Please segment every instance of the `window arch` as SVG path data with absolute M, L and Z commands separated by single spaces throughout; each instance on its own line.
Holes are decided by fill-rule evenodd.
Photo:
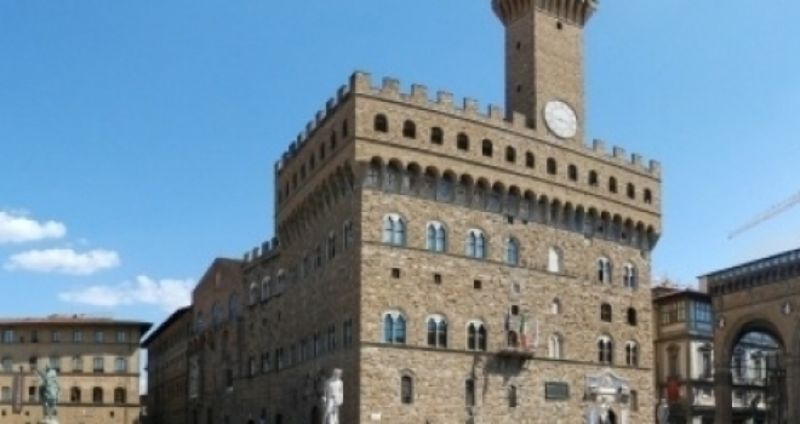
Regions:
M 377 114 L 374 119 L 374 130 L 378 132 L 387 133 L 389 130 L 389 126 L 387 117 L 383 114 Z
M 611 305 L 607 303 L 603 303 L 601 306 L 600 315 L 601 321 L 608 322 L 612 322 L 612 309 Z
M 440 315 L 430 315 L 426 321 L 427 323 L 427 342 L 429 347 L 447 348 L 447 319 Z
M 533 153 L 531 152 L 526 152 L 525 159 L 525 163 L 526 167 L 531 168 L 535 168 L 535 157 Z
M 558 169 L 556 160 L 553 158 L 548 158 L 547 161 L 547 173 L 551 175 L 555 175 L 558 173 Z
M 645 189 L 644 192 L 644 202 L 647 204 L 652 204 L 653 199 L 652 198 L 652 193 L 650 189 Z
M 632 307 L 629 307 L 627 311 L 627 320 L 628 324 L 632 326 L 636 326 L 638 324 L 637 313 L 636 309 Z
M 630 263 L 626 263 L 623 267 L 623 287 L 630 289 L 636 289 L 638 285 L 637 271 L 634 265 Z
M 430 140 L 431 144 L 435 144 L 439 145 L 443 144 L 444 137 L 444 133 L 442 129 L 439 127 L 434 127 L 431 129 Z
M 602 257 L 597 260 L 597 276 L 598 282 L 605 284 L 610 284 L 612 280 L 612 265 L 610 260 L 606 257 Z
M 551 335 L 548 341 L 548 354 L 550 359 L 563 359 L 563 339 L 560 334 L 556 333 L 556 334 Z
M 400 246 L 404 246 L 406 241 L 406 230 L 405 223 L 399 215 L 395 214 L 390 214 L 384 217 L 383 234 L 383 242 L 391 245 Z
M 92 399 L 93 403 L 98 404 L 102 404 L 104 400 L 103 397 L 103 389 L 100 387 L 94 387 L 92 393 Z
M 260 300 L 263 302 L 269 299 L 270 295 L 271 283 L 271 277 L 269 276 L 265 276 L 261 281 L 261 285 Z
M 578 171 L 577 167 L 573 164 L 568 165 L 568 178 L 572 181 L 578 181 Z
M 401 385 L 400 389 L 401 399 L 401 403 L 404 404 L 409 405 L 414 403 L 414 380 L 412 376 L 408 374 L 401 375 Z
M 459 133 L 457 136 L 457 146 L 458 150 L 467 151 L 469 150 L 469 137 L 464 133 Z
M 482 142 L 482 152 L 483 156 L 490 157 L 494 156 L 493 155 L 493 146 L 492 141 L 488 139 L 484 139 Z
M 556 315 L 562 314 L 561 313 L 562 309 L 562 305 L 560 299 L 556 298 L 551 302 L 551 306 L 550 310 L 551 314 Z
M 518 240 L 514 237 L 510 237 L 506 242 L 505 262 L 509 265 L 515 266 L 519 265 L 520 253 L 520 245 Z
M 259 290 L 258 285 L 256 281 L 252 281 L 249 287 L 249 304 L 252 305 L 256 304 L 258 302 L 259 294 Z
M 427 233 L 426 246 L 428 250 L 436 252 L 445 252 L 447 249 L 447 231 L 444 225 L 441 222 L 436 221 L 428 223 L 426 233 Z
M 405 138 L 414 139 L 416 138 L 416 125 L 413 121 L 409 120 L 406 120 L 403 125 L 403 128 L 402 133 Z
M 516 150 L 512 147 L 507 145 L 505 154 L 506 160 L 507 162 L 511 163 L 515 163 L 516 161 Z
M 487 351 L 487 331 L 485 325 L 482 321 L 470 321 L 467 326 L 467 350 L 474 351 Z
M 126 390 L 123 388 L 116 388 L 114 391 L 114 403 L 117 404 L 125 404 L 127 401 Z
M 590 186 L 597 187 L 599 184 L 599 179 L 597 171 L 591 170 L 588 175 L 588 183 Z
M 597 343 L 598 353 L 598 362 L 605 364 L 611 364 L 613 361 L 613 342 L 609 336 L 599 336 Z
M 70 390 L 70 402 L 75 403 L 80 403 L 81 401 L 81 389 L 78 387 L 72 387 Z
M 548 263 L 547 268 L 548 272 L 554 273 L 558 273 L 562 272 L 563 256 L 562 252 L 559 248 L 555 247 L 550 247 L 548 250 Z
M 383 340 L 386 343 L 401 344 L 406 344 L 406 327 L 407 321 L 405 315 L 398 311 L 389 311 L 383 314 Z
M 470 229 L 467 234 L 466 247 L 466 255 L 473 258 L 484 259 L 486 258 L 486 237 L 481 230 L 474 229 Z
M 617 181 L 615 177 L 610 177 L 609 180 L 608 187 L 610 192 L 615 193 L 617 193 L 618 189 Z
M 635 187 L 632 183 L 628 183 L 626 188 L 626 192 L 629 199 L 633 199 L 632 200 L 636 198 L 636 192 Z
M 628 341 L 625 348 L 626 356 L 626 365 L 628 366 L 635 367 L 639 365 L 639 351 L 638 344 L 634 341 Z

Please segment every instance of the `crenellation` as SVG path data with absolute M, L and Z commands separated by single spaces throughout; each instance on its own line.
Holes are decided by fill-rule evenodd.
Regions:
M 337 105 L 343 103 L 345 99 L 349 93 L 349 87 L 346 85 L 341 85 L 337 91 Z
M 526 115 L 520 112 L 514 111 L 511 114 L 511 124 L 513 129 L 520 130 L 526 130 L 530 129 L 528 125 L 529 121 Z
M 310 121 L 306 124 L 305 129 L 305 131 L 304 138 L 309 139 L 312 135 L 316 127 L 314 121 Z
M 649 162 L 649 166 L 648 170 L 654 175 L 656 176 L 660 176 L 661 174 L 661 164 L 659 161 L 655 160 L 650 160 Z
M 476 99 L 465 97 L 463 100 L 463 112 L 467 115 L 471 115 L 473 116 L 478 114 L 479 103 Z
M 426 104 L 429 103 L 428 95 L 426 86 L 421 84 L 412 84 L 411 89 L 410 100 L 416 103 Z
M 321 110 L 315 114 L 314 129 L 315 129 L 321 125 L 324 120 L 326 116 L 325 112 Z
M 400 80 L 390 77 L 384 77 L 382 81 L 382 86 L 380 90 L 381 94 L 396 98 L 400 96 Z
M 326 114 L 331 114 L 337 105 L 337 101 L 333 98 L 329 98 L 326 103 L 326 107 L 325 108 Z
M 453 108 L 454 102 L 454 97 L 452 93 L 447 91 L 438 91 L 437 94 L 436 104 L 444 108 L 449 108 L 449 109 Z
M 599 139 L 594 139 L 592 145 L 592 150 L 596 153 L 602 156 L 606 156 L 605 143 L 603 140 Z
M 351 75 L 350 82 L 350 91 L 357 93 L 370 93 L 372 90 L 372 79 L 371 74 L 366 72 L 360 71 L 356 71 Z
M 619 160 L 623 161 L 627 160 L 626 156 L 626 152 L 624 148 L 617 146 L 613 146 L 612 149 L 612 157 Z
M 503 120 L 505 116 L 504 113 L 504 109 L 500 106 L 492 104 L 487 106 L 487 115 L 489 119 L 494 121 L 499 122 Z
M 633 153 L 631 156 L 630 160 L 633 165 L 638 168 L 643 169 L 644 169 L 643 158 L 640 154 Z

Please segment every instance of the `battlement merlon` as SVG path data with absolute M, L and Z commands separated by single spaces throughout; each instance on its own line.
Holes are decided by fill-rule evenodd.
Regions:
M 492 0 L 492 6 L 493 10 L 500 20 L 506 25 L 514 21 L 522 16 L 532 7 L 534 7 L 567 22 L 583 27 L 595 12 L 599 4 L 599 0 Z
M 465 98 L 460 102 L 454 101 L 454 96 L 448 91 L 438 91 L 434 100 L 427 97 L 428 88 L 420 84 L 412 84 L 410 92 L 404 92 L 399 81 L 393 78 L 383 78 L 380 87 L 374 87 L 372 77 L 368 72 L 357 71 L 350 77 L 349 92 L 357 94 L 380 98 L 396 102 L 412 104 L 446 114 L 472 120 L 483 121 L 489 125 L 506 129 L 538 140 L 535 130 L 531 128 L 525 115 L 517 112 L 512 113 L 507 119 L 502 107 L 495 105 L 488 105 L 484 111 L 480 107 L 478 101 L 470 98 Z M 628 155 L 623 148 L 613 147 L 610 152 L 606 150 L 604 141 L 595 140 L 591 146 L 587 146 L 583 143 L 576 145 L 559 144 L 564 148 L 578 151 L 631 169 L 639 173 L 643 173 L 657 179 L 661 176 L 661 164 L 653 159 L 646 163 L 640 154 L 635 153 Z

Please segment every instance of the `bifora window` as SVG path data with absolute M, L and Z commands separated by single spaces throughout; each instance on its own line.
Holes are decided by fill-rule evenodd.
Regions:
M 401 344 L 406 344 L 406 323 L 407 321 L 405 315 L 397 311 L 389 311 L 384 314 L 383 319 L 383 340 L 386 343 Z
M 406 240 L 405 223 L 399 215 L 395 214 L 390 214 L 384 217 L 383 228 L 383 242 L 389 244 L 396 246 L 404 246 Z
M 447 248 L 447 230 L 441 222 L 430 222 L 427 227 L 427 241 L 426 246 L 428 250 L 436 252 L 445 252 Z
M 427 338 L 428 346 L 430 347 L 447 348 L 447 321 L 442 315 L 431 315 L 427 321 Z

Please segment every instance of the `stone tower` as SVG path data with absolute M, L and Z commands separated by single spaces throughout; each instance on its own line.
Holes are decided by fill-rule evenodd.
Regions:
M 562 139 L 582 140 L 584 120 L 583 69 L 583 27 L 595 11 L 597 4 L 596 0 L 492 0 L 492 7 L 506 28 L 506 109 L 508 113 L 517 112 L 524 114 L 531 125 L 543 133 L 549 130 L 550 134 Z

